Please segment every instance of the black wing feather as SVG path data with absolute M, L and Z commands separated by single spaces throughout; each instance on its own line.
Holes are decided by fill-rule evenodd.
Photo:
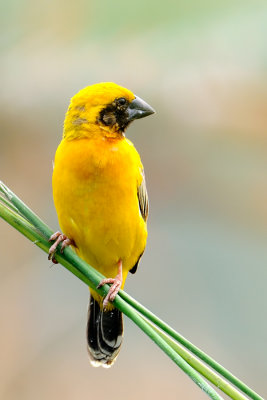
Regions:
M 144 172 L 142 170 L 143 179 L 140 185 L 137 189 L 137 194 L 139 205 L 140 212 L 145 222 L 147 221 L 149 208 L 148 197 L 145 180 Z M 140 259 L 143 254 L 143 251 L 138 258 L 136 263 L 135 264 L 130 270 L 130 271 L 133 275 L 136 272 Z
M 144 171 L 142 171 L 143 178 L 141 183 L 140 185 L 137 189 L 137 193 L 139 204 L 139 208 L 142 216 L 145 222 L 147 221 L 149 208 L 148 197 L 146 186 Z

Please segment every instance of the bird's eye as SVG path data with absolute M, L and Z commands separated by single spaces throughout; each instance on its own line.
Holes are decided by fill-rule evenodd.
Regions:
M 125 105 L 126 103 L 126 99 L 122 97 L 123 98 L 119 98 L 117 101 L 119 105 Z

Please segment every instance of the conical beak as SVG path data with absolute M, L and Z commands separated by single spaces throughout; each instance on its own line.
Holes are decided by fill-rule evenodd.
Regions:
M 139 119 L 150 115 L 155 113 L 155 110 L 148 104 L 143 100 L 137 96 L 135 96 L 135 98 L 129 105 L 127 110 L 128 114 L 128 118 L 127 119 L 129 123 L 135 119 Z

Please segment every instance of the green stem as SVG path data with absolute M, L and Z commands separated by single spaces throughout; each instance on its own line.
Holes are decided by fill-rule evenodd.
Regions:
M 18 214 L 17 215 L 2 204 L 0 202 L 0 217 L 12 226 L 45 252 L 48 253 L 51 243 L 47 241 L 47 239 L 35 229 L 35 227 L 25 220 Z M 56 260 L 85 283 L 89 286 L 95 289 L 95 288 L 99 283 L 101 279 L 98 275 L 99 274 L 89 271 L 88 276 L 89 274 L 90 278 L 82 271 L 88 269 L 88 264 L 87 264 L 77 256 L 73 253 L 71 249 L 65 249 L 63 253 L 72 253 L 69 255 L 72 262 L 68 261 L 66 255 L 57 252 L 55 256 Z M 98 290 L 101 295 L 105 294 L 108 290 L 109 286 L 105 285 L 107 290 L 105 290 L 105 287 Z M 78 265 L 80 264 L 86 264 L 84 265 Z M 93 280 L 94 284 L 91 284 Z
M 120 291 L 119 294 L 124 300 L 138 311 L 149 320 L 185 347 L 219 373 L 240 390 L 254 400 L 264 400 L 263 398 L 250 388 L 244 383 L 232 374 L 225 368 L 184 337 L 155 315 L 149 310 L 143 306 L 134 299 L 124 291 Z
M 197 371 L 193 368 L 189 364 L 177 351 L 177 350 L 168 343 L 164 336 L 160 335 L 158 331 L 131 307 L 123 300 L 118 296 L 114 299 L 114 305 L 132 320 L 145 333 L 168 355 L 171 360 L 176 364 L 207 394 L 210 398 L 218 400 L 223 400 L 221 396 L 203 379 L 201 377 Z M 234 400 L 238 398 L 233 398 Z
M 40 247 L 47 253 L 51 244 L 47 240 L 53 232 L 49 227 L 6 186 L 0 181 L 0 194 L 6 195 L 7 201 L 0 195 L 0 216 Z M 263 398 L 234 376 L 227 370 L 202 351 L 195 346 L 152 313 L 123 291 L 120 291 L 114 302 L 116 306 L 120 298 L 125 300 L 124 305 L 127 303 L 153 323 L 192 352 L 218 372 L 251 398 L 254 400 L 263 400 Z M 95 288 L 104 277 L 99 272 L 95 270 L 82 260 L 68 247 L 62 254 L 58 250 L 55 256 L 56 260 L 63 265 L 86 284 L 99 292 L 103 297 L 108 291 L 110 286 L 106 285 L 99 290 Z M 166 343 L 171 347 L 174 341 Z M 123 312 L 128 313 L 122 309 Z
M 37 229 L 47 238 L 48 238 L 52 235 L 53 231 L 45 224 L 43 222 L 27 205 L 23 203 L 21 199 L 19 199 L 1 180 L 0 183 L 0 192 L 2 192 L 6 197 L 27 220 Z
M 0 201 L 3 203 L 12 210 L 17 213 L 18 213 L 18 209 L 17 211 L 16 207 L 13 206 L 12 203 L 10 203 L 4 196 L 3 198 L 3 194 L 4 193 L 0 192 Z
M 247 400 L 247 398 L 233 387 L 225 380 L 222 378 L 211 369 L 209 368 L 192 354 L 171 338 L 150 322 L 149 322 L 163 339 L 190 365 L 203 376 L 226 394 L 233 399 L 238 400 Z
M 206 381 L 202 379 L 200 375 L 163 339 L 160 336 L 135 310 L 122 299 L 118 295 L 113 304 L 119 309 L 141 328 L 181 369 L 200 387 L 214 400 L 223 400 L 216 392 Z M 99 277 L 92 268 L 77 256 L 69 249 L 64 249 L 64 256 L 60 254 L 56 254 L 56 259 L 69 270 L 85 283 L 102 294 L 103 295 L 107 294 L 110 287 L 106 285 L 100 289 L 96 288 L 100 281 Z M 7 222 L 15 228 L 39 247 L 46 252 L 48 252 L 50 245 L 34 228 L 32 225 L 16 217 L 12 211 L 0 203 L 0 216 Z

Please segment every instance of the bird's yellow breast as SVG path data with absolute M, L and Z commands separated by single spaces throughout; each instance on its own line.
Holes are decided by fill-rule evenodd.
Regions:
M 78 254 L 99 271 L 109 277 L 115 277 L 117 273 L 117 263 L 121 258 L 123 266 L 123 284 L 128 272 L 134 265 L 145 248 L 147 234 L 146 225 L 140 213 L 137 193 L 137 189 L 142 180 L 142 165 L 139 156 L 132 143 L 123 137 L 119 138 L 107 138 L 102 136 L 98 137 L 70 140 L 63 139 L 57 150 L 53 175 L 53 192 L 55 205 L 58 215 L 60 227 L 65 234 L 76 243 Z

